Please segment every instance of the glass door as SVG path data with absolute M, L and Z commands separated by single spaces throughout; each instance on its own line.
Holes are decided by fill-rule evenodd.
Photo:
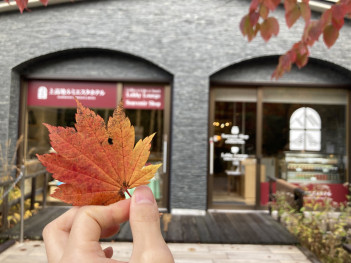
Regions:
M 159 207 L 163 209 L 167 208 L 168 200 L 168 171 L 169 145 L 168 140 L 170 120 L 170 86 L 131 84 L 124 84 L 119 87 L 120 98 L 122 98 L 125 111 L 135 129 L 135 142 L 152 134 L 155 134 L 151 144 L 150 155 L 147 164 L 157 164 L 162 163 L 162 165 L 151 180 L 149 185 L 154 194 L 154 195 Z
M 209 187 L 209 203 L 213 208 L 217 207 L 234 208 L 252 206 L 256 204 L 256 136 L 257 108 L 256 89 L 231 89 L 217 88 L 211 90 L 210 152 L 209 165 L 210 170 Z
M 263 100 L 262 161 L 265 165 L 267 174 L 273 177 L 281 178 L 292 184 L 299 185 L 302 189 L 314 192 L 321 197 L 331 198 L 334 202 L 346 202 L 348 190 L 344 183 L 346 182 L 347 156 L 347 115 L 348 91 L 341 89 L 292 87 L 288 88 L 268 88 L 263 88 Z

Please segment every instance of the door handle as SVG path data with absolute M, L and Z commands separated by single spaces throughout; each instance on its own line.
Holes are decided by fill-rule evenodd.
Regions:
M 214 169 L 214 142 L 213 137 L 210 137 L 209 141 L 210 147 L 210 162 L 209 166 L 210 165 L 209 169 L 210 175 L 213 175 Z
M 163 168 L 163 173 L 165 174 L 167 171 L 167 149 L 168 151 L 167 147 L 168 145 L 167 141 L 167 137 L 165 136 L 163 143 L 163 166 L 162 164 Z

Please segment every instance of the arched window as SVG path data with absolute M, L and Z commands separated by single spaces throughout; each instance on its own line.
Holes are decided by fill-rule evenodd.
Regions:
M 301 107 L 293 112 L 290 119 L 290 142 L 289 146 L 290 150 L 298 150 L 317 151 L 321 151 L 321 120 L 320 116 L 317 111 L 311 108 L 307 107 Z

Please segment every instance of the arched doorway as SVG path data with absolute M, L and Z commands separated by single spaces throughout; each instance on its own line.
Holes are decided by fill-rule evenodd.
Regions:
M 93 110 L 106 121 L 122 98 L 125 102 L 126 113 L 135 127 L 136 139 L 143 138 L 157 131 L 153 141 L 150 157 L 148 163 L 163 163 L 164 167 L 160 168 L 150 186 L 154 192 L 160 208 L 168 209 L 169 177 L 169 149 L 171 85 L 173 77 L 170 73 L 156 65 L 142 58 L 117 51 L 85 48 L 81 49 L 67 50 L 43 56 L 21 64 L 15 70 L 21 79 L 21 110 L 20 131 L 24 136 L 24 158 L 27 163 L 36 162 L 35 155 L 50 152 L 50 146 L 47 129 L 41 123 L 46 123 L 57 126 L 74 126 L 76 108 L 74 97 L 78 98 L 83 104 Z
M 210 99 L 210 123 L 209 132 L 210 136 L 209 157 L 209 207 L 234 209 L 243 208 L 259 208 L 265 206 L 268 201 L 268 176 L 285 179 L 289 182 L 313 189 L 313 185 L 322 183 L 329 186 L 332 199 L 338 202 L 345 201 L 347 189 L 343 184 L 349 181 L 349 175 L 350 171 L 347 166 L 350 158 L 348 130 L 350 126 L 349 100 L 350 94 L 350 73 L 335 65 L 322 61 L 311 59 L 310 64 L 304 69 L 300 70 L 294 69 L 280 80 L 275 83 L 268 78 L 276 65 L 273 57 L 266 57 L 249 60 L 224 68 L 211 76 Z M 317 112 L 321 119 L 320 147 L 311 147 L 304 149 L 289 147 L 296 133 L 290 133 L 289 121 L 298 108 L 309 108 L 311 112 Z M 308 135 L 317 132 L 313 130 Z

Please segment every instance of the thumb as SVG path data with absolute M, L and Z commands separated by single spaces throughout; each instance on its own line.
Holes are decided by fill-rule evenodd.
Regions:
M 174 262 L 172 255 L 161 234 L 160 225 L 159 213 L 156 201 L 150 188 L 146 186 L 140 186 L 134 191 L 131 202 L 130 209 L 130 215 L 129 219 L 133 237 L 133 251 L 130 263 L 131 262 L 141 262 L 146 263 L 151 262 L 155 263 L 160 262 L 165 263 Z

